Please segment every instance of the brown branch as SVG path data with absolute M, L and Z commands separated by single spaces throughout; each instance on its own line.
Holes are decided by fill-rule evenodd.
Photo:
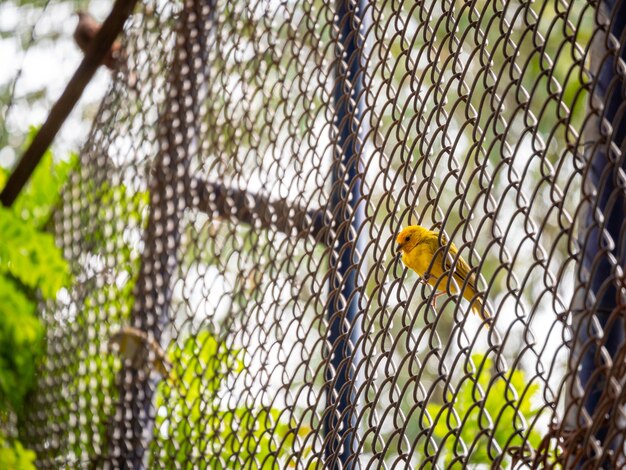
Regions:
M 219 183 L 209 182 L 196 178 L 192 180 L 189 196 L 191 200 L 187 201 L 187 206 L 191 207 L 211 215 L 215 215 L 226 218 L 233 217 L 242 222 L 252 225 L 260 222 L 264 228 L 273 227 L 287 235 L 302 238 L 312 235 L 316 241 L 322 243 L 332 219 L 328 216 L 326 222 L 323 209 L 311 210 L 291 203 L 283 199 L 271 200 L 267 197 L 246 191 L 228 187 Z
M 84 90 L 93 77 L 96 71 L 108 53 L 116 38 L 122 30 L 125 23 L 135 7 L 137 0 L 117 0 L 102 27 L 95 37 L 92 46 L 85 55 L 81 63 L 72 77 L 61 96 L 52 108 L 48 117 L 37 133 L 10 176 L 0 196 L 0 201 L 6 207 L 11 206 L 21 191 L 72 110 L 80 98 Z

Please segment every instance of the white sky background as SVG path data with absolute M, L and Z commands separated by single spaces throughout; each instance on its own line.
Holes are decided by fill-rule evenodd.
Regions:
M 60 96 L 82 59 L 83 54 L 73 41 L 72 35 L 78 20 L 73 3 L 52 1 L 42 14 L 39 8 L 17 7 L 13 1 L 0 1 L 0 85 L 12 82 L 21 70 L 15 89 L 14 104 L 8 116 L 7 127 L 12 138 L 11 146 L 19 149 L 22 144 L 22 135 L 32 126 L 40 126 L 45 120 L 53 104 Z M 102 66 L 84 92 L 81 99 L 61 129 L 53 145 L 56 158 L 62 158 L 70 151 L 78 151 L 85 140 L 91 124 L 91 118 L 112 77 L 109 71 Z M 89 11 L 100 21 L 104 20 L 112 4 L 111 0 L 94 0 L 89 3 Z M 6 167 L 14 164 L 16 156 L 11 148 L 0 149 L 0 165 Z M 24 99 L 26 95 L 46 89 L 45 99 L 31 105 Z M 29 41 L 31 30 L 38 43 L 24 52 L 20 44 Z

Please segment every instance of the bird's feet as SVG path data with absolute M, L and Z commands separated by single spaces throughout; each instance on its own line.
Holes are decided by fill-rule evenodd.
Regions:
M 431 305 L 436 311 L 436 305 L 437 299 L 441 296 L 445 294 L 445 292 L 436 292 L 432 294 L 431 301 Z
M 445 292 L 434 292 L 432 295 L 430 302 L 431 306 L 436 310 L 436 305 L 437 299 L 441 296 L 445 294 Z M 425 274 L 427 275 L 422 276 L 419 282 L 425 285 L 428 285 L 430 278 L 430 274 Z

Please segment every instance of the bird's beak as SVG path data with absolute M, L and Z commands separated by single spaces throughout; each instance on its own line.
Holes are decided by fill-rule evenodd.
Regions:
M 404 245 L 400 243 L 396 246 L 396 253 L 399 253 L 403 251 L 403 249 Z

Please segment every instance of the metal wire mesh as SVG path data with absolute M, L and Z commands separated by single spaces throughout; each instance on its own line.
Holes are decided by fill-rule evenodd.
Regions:
M 599 259 L 610 263 L 612 276 L 602 280 L 623 296 L 622 252 L 594 203 L 597 191 L 587 177 L 595 153 L 612 151 L 613 170 L 621 165 L 620 140 L 606 130 L 605 96 L 597 91 L 602 64 L 620 57 L 619 37 L 611 43 L 611 5 L 572 1 L 498 2 L 315 1 L 311 2 L 211 1 L 158 2 L 145 0 L 127 25 L 120 63 L 56 211 L 53 230 L 74 272 L 73 286 L 44 308 L 48 353 L 22 434 L 37 453 L 40 467 L 159 468 L 377 468 L 544 467 L 584 460 L 588 466 L 621 465 L 623 441 L 622 357 L 603 344 L 620 325 L 618 304 L 608 324 L 592 316 L 601 307 L 591 280 Z M 440 230 L 470 265 L 493 318 L 487 329 L 452 284 L 440 299 L 396 256 L 395 239 L 402 227 L 413 224 Z M 582 406 L 595 391 L 577 376 L 590 347 L 605 391 L 598 408 Z M 586 247 L 594 242 L 591 225 L 607 240 L 591 264 L 582 267 Z M 616 184 L 614 206 L 622 203 L 624 185 Z

